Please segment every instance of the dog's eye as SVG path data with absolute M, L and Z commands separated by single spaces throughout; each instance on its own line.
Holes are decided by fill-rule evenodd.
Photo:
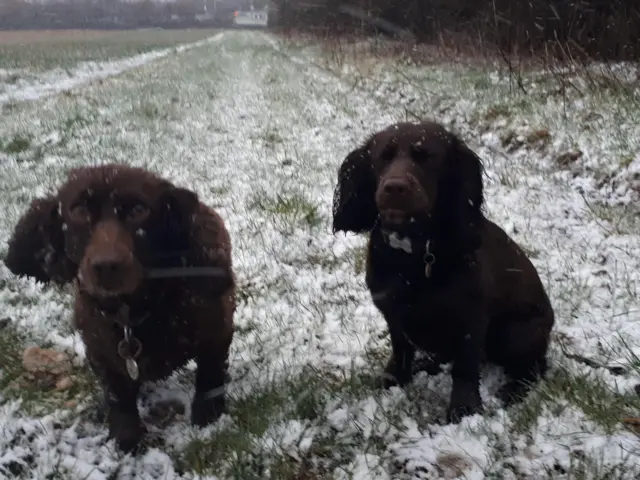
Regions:
M 89 221 L 91 217 L 90 211 L 87 205 L 83 203 L 80 203 L 73 206 L 69 209 L 69 213 L 71 217 L 74 221 L 83 222 Z
M 395 143 L 391 143 L 386 146 L 385 147 L 381 153 L 380 157 L 384 163 L 388 163 L 392 161 L 395 157 L 397 152 L 397 146 Z
M 130 206 L 127 210 L 126 217 L 127 215 L 127 220 L 134 222 L 138 222 L 142 221 L 146 219 L 149 213 L 149 208 L 142 203 L 137 203 Z

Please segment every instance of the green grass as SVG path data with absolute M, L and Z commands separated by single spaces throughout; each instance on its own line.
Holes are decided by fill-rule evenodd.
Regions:
M 10 154 L 16 155 L 27 151 L 31 146 L 32 139 L 27 135 L 17 134 L 8 140 L 8 141 L 0 143 L 0 151 Z
M 251 208 L 261 211 L 271 216 L 277 216 L 285 218 L 288 221 L 293 223 L 311 228 L 317 227 L 324 221 L 318 204 L 302 195 L 298 194 L 284 195 L 278 195 L 274 197 L 269 197 L 265 195 L 256 195 L 251 203 Z
M 322 432 L 322 428 L 326 421 L 326 407 L 329 400 L 338 397 L 348 404 L 373 393 L 367 377 L 357 373 L 348 378 L 340 378 L 331 373 L 309 366 L 301 374 L 273 382 L 264 389 L 237 399 L 231 403 L 229 421 L 208 438 L 196 438 L 190 441 L 184 450 L 177 455 L 176 462 L 181 470 L 233 479 L 259 479 L 264 478 L 288 480 L 330 478 L 334 468 L 351 460 L 357 448 L 363 448 L 367 442 L 362 438 L 344 438 L 337 432 Z M 274 427 L 292 422 L 299 423 L 301 436 L 291 444 Z M 286 443 L 291 446 L 285 452 L 279 448 Z M 384 449 L 382 445 L 377 446 L 381 448 L 371 447 L 382 453 Z M 296 443 L 307 437 L 306 443 Z
M 640 230 L 640 218 L 638 215 L 639 211 L 637 206 L 632 204 L 624 205 L 608 205 L 601 202 L 587 202 L 587 207 L 586 216 L 604 226 L 611 235 L 624 235 L 631 234 L 636 235 Z
M 520 405 L 515 410 L 512 418 L 514 432 L 526 434 L 535 431 L 537 420 L 544 410 L 552 411 L 555 416 L 561 417 L 565 409 L 578 407 L 584 414 L 586 418 L 602 428 L 608 434 L 615 432 L 624 418 L 637 416 L 640 411 L 640 396 L 632 392 L 622 395 L 615 392 L 602 378 L 603 373 L 596 371 L 584 373 L 577 373 L 573 367 L 565 362 L 553 367 L 542 384 Z
M 0 69 L 13 69 L 33 71 L 40 71 L 58 68 L 71 68 L 81 62 L 92 61 L 98 62 L 131 56 L 157 49 L 168 48 L 184 43 L 194 42 L 212 36 L 216 31 L 206 29 L 184 30 L 154 30 L 94 31 L 89 30 L 85 31 L 66 30 L 58 31 L 24 31 L 20 32 L 10 31 L 0 32 Z M 16 73 L 4 82 L 15 83 L 22 74 Z

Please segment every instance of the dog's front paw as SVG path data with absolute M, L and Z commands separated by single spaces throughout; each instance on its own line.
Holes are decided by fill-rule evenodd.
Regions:
M 203 427 L 215 422 L 221 415 L 227 411 L 226 406 L 226 401 L 224 393 L 215 396 L 207 393 L 202 394 L 196 393 L 196 397 L 194 399 L 192 404 L 191 419 L 192 424 L 201 427 Z
M 109 424 L 109 437 L 114 438 L 119 449 L 125 453 L 135 453 L 138 449 L 140 442 L 146 431 L 141 419 L 137 413 L 125 413 L 117 412 L 109 412 L 108 422 Z
M 456 387 L 454 384 L 450 404 L 447 413 L 447 422 L 452 423 L 458 423 L 463 417 L 472 415 L 483 412 L 484 410 L 479 392 L 476 386 L 470 385 L 460 386 Z

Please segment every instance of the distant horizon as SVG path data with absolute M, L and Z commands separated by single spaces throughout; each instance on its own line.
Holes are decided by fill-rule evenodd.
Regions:
M 141 28 L 201 28 L 234 26 L 234 11 L 246 11 L 252 3 L 259 9 L 266 7 L 270 2 L 263 0 L 102 0 L 98 2 L 91 0 L 5 0 L 0 6 L 0 30 L 37 30 L 84 29 L 107 30 L 120 29 L 127 30 Z

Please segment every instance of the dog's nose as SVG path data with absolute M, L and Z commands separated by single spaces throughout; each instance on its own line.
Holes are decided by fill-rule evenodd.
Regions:
M 91 268 L 97 282 L 101 287 L 109 290 L 119 288 L 123 282 L 127 271 L 127 266 L 122 258 L 114 254 L 101 254 L 92 259 L 91 264 Z
M 383 188 L 384 193 L 390 195 L 398 196 L 402 196 L 406 195 L 409 189 L 409 185 L 408 182 L 402 179 L 389 179 L 384 183 Z

